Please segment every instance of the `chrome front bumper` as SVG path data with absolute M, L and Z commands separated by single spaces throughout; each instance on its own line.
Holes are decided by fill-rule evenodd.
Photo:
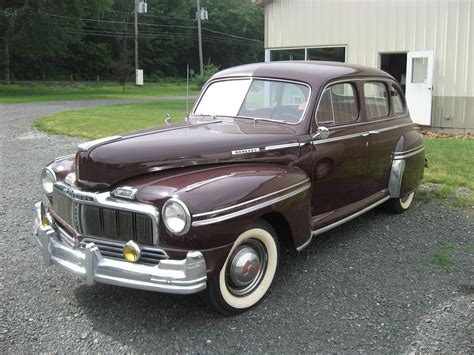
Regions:
M 95 243 L 89 243 L 83 248 L 78 245 L 74 247 L 63 241 L 51 226 L 44 227 L 42 223 L 44 211 L 42 203 L 38 201 L 35 205 L 36 215 L 34 225 L 34 236 L 41 248 L 42 256 L 47 265 L 56 264 L 61 268 L 76 275 L 82 276 L 85 280 L 87 285 L 92 285 L 96 282 L 152 291 L 179 294 L 191 294 L 199 292 L 205 289 L 207 276 L 205 259 L 200 251 L 190 251 L 184 260 L 161 260 L 158 265 L 144 265 L 103 257 Z

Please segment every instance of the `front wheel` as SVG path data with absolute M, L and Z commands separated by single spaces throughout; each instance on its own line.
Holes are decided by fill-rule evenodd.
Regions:
M 402 197 L 398 198 L 394 198 L 387 201 L 385 205 L 385 209 L 390 212 L 400 214 L 404 212 L 409 209 L 413 201 L 414 193 L 414 191 Z
M 278 267 L 280 256 L 279 246 L 275 231 L 268 223 L 259 220 L 248 227 L 236 240 L 218 276 L 208 281 L 208 299 L 211 306 L 219 312 L 225 315 L 236 315 L 247 310 L 260 302 L 267 293 L 272 283 Z

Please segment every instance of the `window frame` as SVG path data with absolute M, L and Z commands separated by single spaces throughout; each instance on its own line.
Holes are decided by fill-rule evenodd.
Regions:
M 280 79 L 258 76 L 228 76 L 211 80 L 205 84 L 205 85 L 201 90 L 200 94 L 190 112 L 190 115 L 195 115 L 195 112 L 207 90 L 211 85 L 217 82 L 226 81 L 241 80 L 250 79 L 251 83 L 249 89 L 252 84 L 253 80 L 262 80 L 280 82 L 296 84 L 306 86 L 309 90 L 307 103 L 299 121 L 295 123 L 285 122 L 278 120 L 263 118 L 246 117 L 242 116 L 235 116 L 238 118 L 252 119 L 268 121 L 282 124 L 294 126 L 299 125 L 304 121 L 307 114 L 310 109 L 311 104 L 313 97 L 313 93 L 312 86 L 305 82 L 296 80 L 288 79 Z
M 390 99 L 388 95 L 390 91 L 388 89 L 387 81 L 383 80 L 364 80 L 362 83 L 362 88 L 363 100 L 365 116 L 367 122 L 371 122 L 386 119 L 393 115 L 391 101 L 391 95 L 390 93 Z M 386 100 L 388 108 L 387 113 L 386 115 L 369 118 L 367 114 L 367 108 L 365 90 L 365 85 L 370 83 L 379 83 L 383 85 L 384 85 L 387 95 Z
M 389 83 L 392 88 L 397 92 L 399 97 L 400 97 L 402 104 L 402 108 L 403 108 L 402 112 L 395 112 L 395 106 L 393 102 L 395 97 L 395 96 L 390 95 L 391 97 L 391 106 L 392 110 L 391 112 L 393 116 L 402 116 L 407 114 L 407 105 L 405 97 L 402 90 L 401 89 L 397 82 L 391 82 Z
M 327 84 L 322 91 L 315 109 L 313 116 L 317 127 L 324 126 L 324 124 L 318 123 L 317 116 L 318 112 L 323 96 L 332 86 L 348 84 L 352 87 L 354 94 L 355 101 L 357 106 L 357 115 L 356 119 L 350 122 L 341 123 L 337 124 L 334 119 L 334 109 L 333 112 L 333 124 L 326 126 L 329 128 L 337 127 L 348 126 L 360 123 L 362 115 L 361 112 L 361 108 L 360 95 L 357 84 L 353 81 L 349 80 L 342 80 L 344 81 L 339 81 Z

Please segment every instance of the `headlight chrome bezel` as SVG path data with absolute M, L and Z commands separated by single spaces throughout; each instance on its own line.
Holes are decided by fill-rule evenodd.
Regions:
M 52 195 L 54 183 L 57 182 L 57 177 L 54 171 L 49 167 L 45 167 L 42 172 L 41 179 L 42 187 L 44 191 L 47 196 L 51 196 Z M 50 179 L 47 182 L 46 179 Z M 46 185 L 49 184 L 51 185 Z
M 186 234 L 189 230 L 191 226 L 191 215 L 189 210 L 185 203 L 180 200 L 176 198 L 171 198 L 164 203 L 162 210 L 162 218 L 165 225 L 168 231 L 173 234 L 179 236 Z M 180 231 L 174 230 L 168 223 L 166 217 L 166 209 L 173 205 L 173 204 L 177 205 L 183 212 L 186 219 L 184 225 L 183 229 Z

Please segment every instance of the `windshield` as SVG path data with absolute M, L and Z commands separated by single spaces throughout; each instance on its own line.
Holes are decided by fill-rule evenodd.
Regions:
M 278 121 L 293 124 L 300 122 L 308 102 L 310 90 L 306 85 L 290 82 L 260 79 L 234 79 L 215 82 L 209 85 L 200 100 L 194 112 L 195 115 L 230 116 L 257 119 L 261 119 Z

